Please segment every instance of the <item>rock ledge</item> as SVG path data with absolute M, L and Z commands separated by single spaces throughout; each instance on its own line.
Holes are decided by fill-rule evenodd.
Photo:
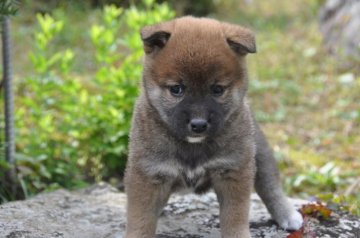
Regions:
M 126 199 L 125 195 L 104 182 L 87 189 L 73 192 L 62 190 L 40 195 L 24 201 L 11 202 L 0 206 L 0 238 L 7 238 L 122 238 L 125 227 L 125 209 Z M 213 193 L 200 196 L 192 195 L 173 195 L 159 220 L 157 238 L 203 237 L 210 238 L 220 237 L 218 214 L 218 204 Z M 307 222 L 315 233 L 313 237 L 334 237 L 347 238 L 360 237 L 360 219 L 346 214 L 339 217 L 336 222 L 320 223 L 316 221 Z M 263 204 L 257 196 L 253 194 L 251 208 L 251 229 L 252 237 L 286 237 L 289 233 L 278 228 L 276 224 L 272 221 Z M 307 202 L 303 200 L 290 199 L 295 206 L 299 207 Z

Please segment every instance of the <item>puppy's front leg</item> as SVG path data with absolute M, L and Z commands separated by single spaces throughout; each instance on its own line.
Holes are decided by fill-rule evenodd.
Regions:
M 151 238 L 155 237 L 157 220 L 162 208 L 167 201 L 170 194 L 170 187 L 160 182 L 155 182 L 141 172 L 134 169 L 128 169 L 125 180 L 127 197 L 127 225 L 125 238 Z
M 252 163 L 250 161 L 248 168 L 245 168 L 240 171 L 231 171 L 222 176 L 214 181 L 214 188 L 217 195 L 220 206 L 220 225 L 222 238 L 250 238 L 249 221 L 249 215 L 250 197 L 253 184 L 254 170 Z

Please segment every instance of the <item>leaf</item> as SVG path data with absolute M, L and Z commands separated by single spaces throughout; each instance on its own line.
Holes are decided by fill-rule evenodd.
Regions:
M 303 238 L 304 236 L 304 229 L 302 228 L 298 230 L 293 232 L 286 237 L 288 238 Z
M 319 219 L 323 219 L 326 220 L 330 218 L 332 211 L 328 208 L 319 202 L 316 203 L 303 205 L 300 211 L 303 215 L 304 216 L 308 216 Z
M 291 233 L 286 237 L 288 238 L 316 238 L 317 236 L 315 231 L 314 231 L 310 221 L 309 217 L 304 217 L 304 221 L 302 227 L 298 230 Z

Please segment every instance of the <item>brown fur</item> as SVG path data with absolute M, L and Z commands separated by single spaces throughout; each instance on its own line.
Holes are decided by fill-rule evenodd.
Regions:
M 143 88 L 135 107 L 130 138 L 129 155 L 125 179 L 128 201 L 126 238 L 151 238 L 155 236 L 157 218 L 171 193 L 186 188 L 190 188 L 199 193 L 214 187 L 220 204 L 220 223 L 222 237 L 230 238 L 241 237 L 250 237 L 248 218 L 250 193 L 254 182 L 256 167 L 261 167 L 256 174 L 256 187 L 275 219 L 281 224 L 293 211 L 284 198 L 279 184 L 277 168 L 266 140 L 253 118 L 245 97 L 247 89 L 247 74 L 245 60 L 245 55 L 256 51 L 254 34 L 246 28 L 205 18 L 184 17 L 144 28 L 141 33 L 146 54 L 144 63 Z M 208 118 L 209 128 L 201 142 L 191 143 L 192 132 L 187 131 L 189 118 Z M 180 83 L 186 85 L 186 94 L 182 97 L 174 97 L 169 90 L 169 86 Z M 221 96 L 209 96 L 209 88 L 215 84 L 227 88 Z

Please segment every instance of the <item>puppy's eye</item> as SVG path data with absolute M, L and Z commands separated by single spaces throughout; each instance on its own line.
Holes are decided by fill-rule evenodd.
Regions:
M 184 94 L 185 86 L 183 85 L 178 84 L 180 85 L 174 85 L 169 87 L 170 92 L 173 96 L 178 97 L 180 97 Z
M 211 93 L 215 96 L 219 96 L 223 95 L 223 94 L 225 90 L 224 86 L 218 85 L 212 85 L 211 88 Z

